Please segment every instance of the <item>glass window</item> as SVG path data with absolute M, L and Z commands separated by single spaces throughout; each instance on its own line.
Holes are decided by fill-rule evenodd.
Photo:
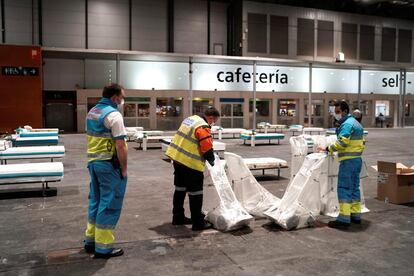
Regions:
M 90 109 L 91 109 L 98 103 L 101 98 L 99 97 L 88 97 L 87 100 L 87 110 L 89 113 Z
M 214 103 L 213 99 L 203 98 L 197 98 L 197 97 L 193 99 L 193 114 L 203 114 L 206 109 L 210 106 L 213 106 L 214 104 Z
M 132 103 L 127 103 L 125 104 L 124 105 L 124 117 L 137 117 L 137 115 L 136 104 Z
M 280 99 L 279 102 L 278 106 L 279 112 L 278 111 L 279 116 L 284 117 L 291 117 L 296 116 L 296 102 L 295 100 L 287 99 Z
M 381 115 L 385 116 L 389 116 L 390 108 L 390 101 L 376 101 L 376 105 L 375 116 L 377 117 Z
M 405 105 L 405 116 L 408 117 L 410 116 L 410 105 L 411 104 L 407 103 Z
M 311 115 L 314 116 L 319 117 L 323 116 L 323 100 L 312 100 L 312 104 Z M 305 116 L 308 116 L 308 102 L 309 101 L 305 100 Z
M 113 82 L 117 79 L 116 72 L 116 60 L 99 60 L 85 59 L 85 82 L 86 88 L 93 88 L 102 89 L 106 85 Z
M 178 129 L 181 123 L 182 119 L 182 98 L 167 97 L 165 98 L 157 98 L 156 103 L 157 127 L 158 129 L 163 130 L 171 130 Z
M 133 127 L 138 126 L 146 128 L 149 128 L 150 124 L 149 120 L 150 112 L 150 102 L 149 104 L 150 98 L 148 97 L 125 97 L 125 103 L 123 109 L 124 122 L 127 127 Z
M 369 115 L 369 102 L 365 100 L 361 100 L 359 104 L 359 109 L 363 115 Z M 358 101 L 353 101 L 351 107 L 352 110 L 358 109 Z

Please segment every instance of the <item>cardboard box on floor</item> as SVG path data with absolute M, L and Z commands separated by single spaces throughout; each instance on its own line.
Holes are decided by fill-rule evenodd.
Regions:
M 377 164 L 378 171 L 377 188 L 377 199 L 387 201 L 396 204 L 402 204 L 407 203 L 414 202 L 414 166 L 410 167 L 410 168 L 400 163 L 386 162 L 382 161 L 378 161 Z

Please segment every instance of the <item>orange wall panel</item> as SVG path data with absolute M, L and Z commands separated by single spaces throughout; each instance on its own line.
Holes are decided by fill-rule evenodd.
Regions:
M 31 46 L 0 45 L 0 66 L 2 70 L 0 72 L 0 124 L 0 132 L 11 131 L 19 126 L 30 125 L 37 128 L 42 127 L 43 123 L 42 114 L 42 64 L 41 51 L 40 47 Z M 34 67 L 38 69 L 38 76 L 11 76 L 3 74 L 3 68 L 8 66 L 19 67 Z

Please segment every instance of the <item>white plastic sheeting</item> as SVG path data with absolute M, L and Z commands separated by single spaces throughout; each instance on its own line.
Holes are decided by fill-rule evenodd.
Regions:
M 308 152 L 308 147 L 306 139 L 302 136 L 294 136 L 289 139 L 289 140 L 291 147 L 291 179 L 293 179 L 301 167 Z
M 336 175 L 332 172 L 338 169 L 334 167 L 335 162 L 325 153 L 314 153 L 306 156 L 303 164 L 295 176 L 290 182 L 286 191 L 278 206 L 274 206 L 265 212 L 265 215 L 284 228 L 288 230 L 306 227 L 312 225 L 318 215 L 322 214 L 335 217 L 339 214 L 339 209 L 337 195 L 335 187 L 336 185 Z
M 217 230 L 224 231 L 235 230 L 248 225 L 253 218 L 242 206 L 236 197 L 232 189 L 224 168 L 221 164 L 219 157 L 215 153 L 215 164 L 212 168 L 207 162 L 207 168 L 218 196 L 218 202 L 206 215 L 206 219 L 212 223 Z
M 227 152 L 223 154 L 226 161 L 229 181 L 232 183 L 234 194 L 241 204 L 247 211 L 250 214 L 256 217 L 265 217 L 264 212 L 273 206 L 278 206 L 280 199 L 272 194 L 259 184 L 243 160 L 243 158 L 233 153 Z

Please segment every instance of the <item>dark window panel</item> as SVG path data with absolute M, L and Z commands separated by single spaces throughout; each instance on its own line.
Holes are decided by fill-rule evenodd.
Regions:
M 382 28 L 381 59 L 382 61 L 386 61 L 395 62 L 395 53 L 396 47 L 395 49 L 396 35 L 396 29 L 394 28 Z
M 356 59 L 357 57 L 357 24 L 343 23 L 342 24 L 342 34 L 341 32 L 342 38 L 341 36 L 342 44 L 342 51 L 345 55 L 345 59 L 349 58 L 350 59 Z
M 360 57 L 361 60 L 374 60 L 375 40 L 375 29 L 373 26 L 361 25 L 360 28 L 360 43 L 359 47 Z
M 329 57 L 333 57 L 333 36 L 334 38 L 333 31 L 333 27 L 334 25 L 332 21 L 328 21 L 318 20 L 317 24 L 318 28 L 317 41 L 317 54 L 318 56 Z
M 267 14 L 259 14 L 249 13 L 248 16 L 248 52 L 266 53 L 267 41 Z
M 270 53 L 275 54 L 283 54 L 287 55 L 288 53 L 288 17 L 280 16 L 273 16 L 273 14 L 270 18 Z
M 412 31 L 410 30 L 406 30 L 400 29 L 398 32 L 398 62 L 400 62 L 411 63 L 412 55 Z
M 312 56 L 314 55 L 314 20 L 310 19 L 306 19 L 298 18 L 297 31 L 297 55 L 301 55 Z

